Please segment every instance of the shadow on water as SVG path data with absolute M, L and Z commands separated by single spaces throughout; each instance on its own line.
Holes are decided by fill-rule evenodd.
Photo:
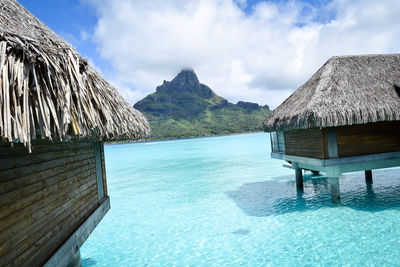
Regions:
M 96 266 L 97 262 L 97 261 L 91 258 L 85 258 L 81 260 L 82 267 L 85 267 Z
M 248 229 L 241 228 L 237 230 L 232 232 L 232 234 L 239 235 L 248 235 L 250 232 L 250 230 Z
M 238 190 L 225 192 L 236 204 L 240 208 L 248 215 L 258 217 L 314 210 L 321 208 L 333 207 L 346 207 L 363 211 L 374 212 L 390 209 L 396 209 L 400 207 L 400 170 L 374 171 L 374 180 L 373 184 L 366 184 L 363 173 L 355 173 L 341 177 L 340 182 L 341 198 L 340 203 L 333 203 L 331 199 L 329 181 L 326 177 L 322 176 L 304 175 L 304 190 L 297 190 L 295 182 L 292 176 L 279 177 L 271 181 L 260 182 L 244 184 Z

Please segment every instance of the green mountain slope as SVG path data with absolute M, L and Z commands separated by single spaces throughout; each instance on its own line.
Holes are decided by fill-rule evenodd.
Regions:
M 184 138 L 225 134 L 240 133 L 252 131 L 262 131 L 262 120 L 271 112 L 267 106 L 262 107 L 254 103 L 240 101 L 236 104 L 229 103 L 227 100 L 215 94 L 208 86 L 201 84 L 193 70 L 183 70 L 170 82 L 164 81 L 162 85 L 158 86 L 155 93 L 149 95 L 135 104 L 134 107 L 143 113 L 148 118 L 152 131 L 150 139 L 167 139 Z

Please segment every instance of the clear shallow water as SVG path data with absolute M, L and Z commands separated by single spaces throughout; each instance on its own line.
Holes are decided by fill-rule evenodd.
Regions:
M 342 204 L 331 204 L 329 184 L 325 176 L 306 175 L 304 192 L 296 191 L 293 171 L 282 167 L 282 161 L 269 158 L 270 147 L 269 136 L 264 133 L 250 134 L 173 141 L 105 146 L 108 188 L 111 199 L 111 209 L 81 249 L 83 266 L 236 266 L 240 265 L 257 266 L 289 266 L 334 265 L 365 266 L 400 265 L 400 168 L 373 171 L 374 181 L 373 186 L 366 186 L 362 172 L 345 174 L 340 180 Z

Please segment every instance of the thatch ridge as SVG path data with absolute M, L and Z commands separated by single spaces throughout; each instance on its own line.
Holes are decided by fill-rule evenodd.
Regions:
M 336 56 L 331 58 L 303 85 L 299 88 L 279 106 L 264 120 L 264 129 L 268 131 L 328 127 L 333 127 L 384 121 L 400 121 L 400 54 L 387 54 L 383 55 Z
M 37 137 L 52 139 L 57 138 L 63 141 L 73 139 L 113 140 L 136 139 L 149 134 L 150 130 L 149 125 L 145 117 L 131 106 L 99 73 L 68 44 L 17 2 L 13 0 L 0 0 L 0 135 L 4 141 L 13 142 L 21 142 L 30 148 L 31 140 Z

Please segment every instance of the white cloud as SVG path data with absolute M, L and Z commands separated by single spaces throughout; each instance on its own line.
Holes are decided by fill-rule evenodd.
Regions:
M 246 8 L 247 6 L 247 0 L 235 0 L 235 1 L 240 8 Z
M 81 40 L 85 41 L 89 39 L 90 35 L 89 34 L 86 30 L 82 30 L 81 28 L 80 32 L 80 36 Z
M 248 1 L 234 0 L 154 0 L 150 1 L 134 0 L 86 0 L 91 2 L 98 12 L 99 19 L 94 33 L 94 37 L 102 57 L 111 63 L 115 71 L 113 80 L 122 86 L 125 95 L 133 103 L 148 93 L 154 92 L 157 85 L 161 84 L 163 80 L 171 80 L 182 67 L 193 67 L 202 82 L 210 86 L 218 94 L 234 102 L 240 100 L 251 101 L 275 107 L 303 83 L 331 56 L 346 54 L 379 53 L 398 52 L 400 47 L 400 21 L 397 14 L 400 9 L 400 1 L 346 0 L 335 0 L 325 6 L 317 8 L 307 4 L 294 1 L 282 2 L 261 2 L 254 6 L 252 13 L 246 14 L 242 9 Z
M 141 90 L 132 90 L 130 86 L 126 84 L 122 81 L 120 80 L 116 80 L 112 79 L 108 81 L 118 89 L 119 93 L 129 102 L 133 104 L 132 105 L 139 100 L 145 97 L 148 93 L 140 91 Z

